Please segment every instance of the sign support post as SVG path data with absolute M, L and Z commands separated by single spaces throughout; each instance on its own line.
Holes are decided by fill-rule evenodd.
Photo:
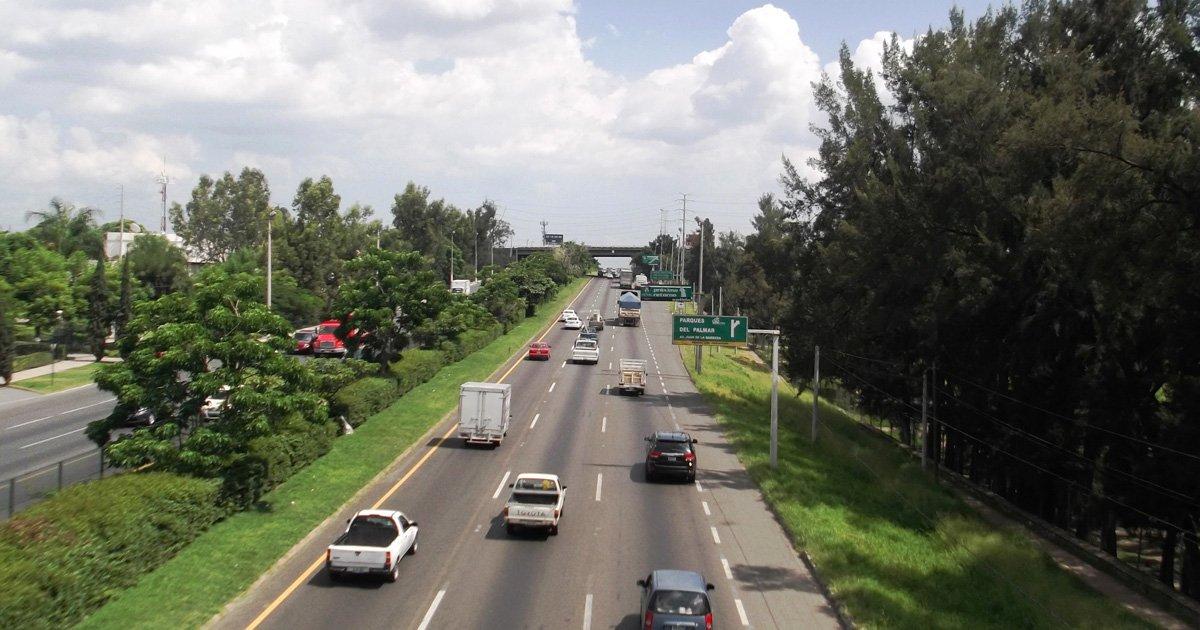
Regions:
M 764 334 L 773 336 L 772 355 L 772 362 L 770 424 L 770 465 L 772 470 L 777 469 L 778 463 L 778 388 L 779 374 L 778 370 L 779 358 L 779 343 L 780 331 L 776 329 L 749 329 L 748 334 Z

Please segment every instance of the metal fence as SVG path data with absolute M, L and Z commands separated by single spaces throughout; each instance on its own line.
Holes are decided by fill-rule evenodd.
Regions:
M 107 466 L 100 448 L 86 453 L 62 460 L 50 465 L 11 478 L 0 484 L 0 509 L 4 519 L 9 518 L 22 510 L 35 504 L 54 492 L 74 484 L 102 478 L 116 473 L 117 469 Z

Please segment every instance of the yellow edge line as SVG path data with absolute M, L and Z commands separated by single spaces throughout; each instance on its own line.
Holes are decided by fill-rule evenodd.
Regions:
M 322 554 L 306 569 L 246 627 L 246 630 L 254 630 L 266 620 L 278 607 L 324 563 L 326 555 Z M 389 498 L 421 468 L 432 455 L 437 452 L 437 448 L 430 448 L 427 453 L 410 468 L 408 472 L 397 481 L 370 509 L 376 509 Z M 503 382 L 523 362 L 518 359 L 496 382 Z M 550 332 L 557 320 L 549 322 L 546 328 L 538 339 L 539 342 Z M 579 291 L 569 304 L 573 305 L 587 288 L 590 284 L 589 280 Z M 440 437 L 439 442 L 446 440 L 454 431 L 456 427 L 452 425 L 449 430 Z M 522 347 L 517 353 L 526 351 Z

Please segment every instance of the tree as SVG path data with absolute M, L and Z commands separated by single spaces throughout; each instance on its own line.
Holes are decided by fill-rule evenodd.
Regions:
M 342 285 L 333 306 L 333 312 L 343 323 L 338 335 L 345 341 L 349 351 L 354 354 L 361 349 L 363 357 L 378 364 L 381 372 L 386 372 L 390 363 L 400 358 L 402 351 L 408 344 L 411 333 L 428 320 L 434 318 L 449 299 L 449 294 L 435 274 L 429 270 L 420 254 L 416 252 L 395 252 L 372 249 L 346 264 L 347 279 Z
M 506 333 L 510 330 L 511 326 L 521 320 L 525 315 L 526 303 L 520 294 L 517 285 L 508 273 L 502 272 L 496 274 L 484 282 L 478 291 L 471 295 L 471 299 L 485 309 L 498 321 L 502 324 Z
M 189 283 L 186 258 L 182 250 L 172 245 L 162 236 L 147 233 L 135 239 L 126 255 L 133 277 L 151 288 L 153 297 L 157 299 L 169 293 L 185 289 Z
M 204 174 L 192 192 L 191 198 L 184 207 L 174 203 L 170 210 L 171 221 L 175 231 L 191 249 L 197 252 L 205 261 L 214 262 L 223 260 L 235 251 L 248 247 L 260 247 L 265 243 L 266 227 L 271 210 L 269 189 L 265 176 L 261 171 L 247 167 L 243 169 L 236 179 L 228 171 L 217 181 Z
M 151 463 L 159 469 L 211 477 L 237 477 L 245 453 L 254 439 L 276 434 L 295 422 L 321 424 L 327 421 L 326 405 L 316 392 L 320 385 L 313 373 L 285 352 L 290 328 L 287 322 L 264 307 L 264 279 L 247 273 L 229 274 L 218 268 L 202 273 L 191 293 L 175 292 L 139 305 L 120 343 L 124 361 L 103 366 L 95 378 L 101 388 L 116 395 L 117 405 L 111 417 L 90 425 L 88 435 L 105 449 L 109 461 L 127 469 Z M 161 422 L 110 443 L 111 433 L 130 412 L 143 407 L 150 408 Z M 228 405 L 217 420 L 201 422 L 198 412 L 204 401 L 224 387 L 229 387 Z
M 102 259 L 98 259 L 91 279 L 88 297 L 89 309 L 89 342 L 90 350 L 98 363 L 105 356 L 105 343 L 112 322 L 111 293 L 107 280 L 107 266 Z
M 37 220 L 36 225 L 29 231 L 32 235 L 63 256 L 68 256 L 77 251 L 89 253 L 99 251 L 103 242 L 103 236 L 96 227 L 95 217 L 99 212 L 96 208 L 84 207 L 80 208 L 57 197 L 51 200 L 47 209 L 26 212 L 26 221 Z
M 13 372 L 13 362 L 15 354 L 15 339 L 12 328 L 12 323 L 8 313 L 6 296 L 0 295 L 0 378 L 4 378 L 4 385 L 11 384 Z

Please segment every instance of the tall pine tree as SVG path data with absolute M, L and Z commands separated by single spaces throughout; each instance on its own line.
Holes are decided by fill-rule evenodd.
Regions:
M 98 363 L 103 359 L 105 352 L 105 343 L 112 320 L 112 315 L 110 307 L 111 294 L 106 275 L 106 264 L 101 256 L 96 263 L 88 294 L 89 308 L 89 342 L 90 350 Z

